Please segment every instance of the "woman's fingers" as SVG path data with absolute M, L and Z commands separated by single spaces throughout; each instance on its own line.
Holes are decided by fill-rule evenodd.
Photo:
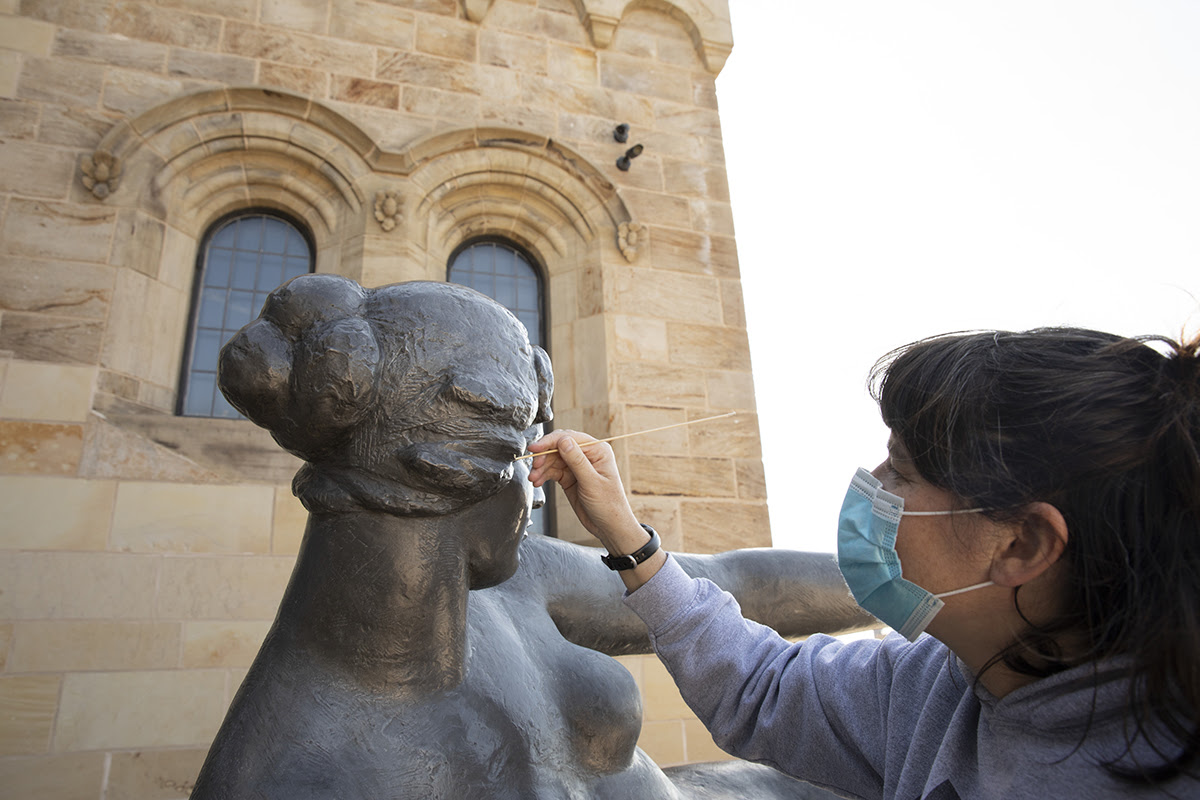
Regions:
M 550 432 L 528 446 L 530 452 L 537 453 L 558 448 L 558 444 L 564 439 L 569 438 L 576 442 L 589 442 L 596 441 L 594 437 L 582 432 L 564 429 Z
M 561 453 L 554 452 L 543 455 L 536 455 L 533 461 L 529 479 L 538 488 L 548 481 L 556 481 L 565 489 L 574 484 L 575 478 Z M 531 453 L 542 453 L 549 450 L 558 450 L 563 442 L 594 442 L 595 438 L 585 433 L 569 430 L 553 431 L 527 447 Z
M 558 454 L 569 470 L 573 473 L 577 480 L 586 481 L 593 480 L 597 473 L 592 460 L 582 447 L 571 437 L 564 437 L 558 444 Z M 585 450 L 597 450 L 604 445 L 597 444 L 590 446 Z M 602 459 L 602 453 L 597 456 Z

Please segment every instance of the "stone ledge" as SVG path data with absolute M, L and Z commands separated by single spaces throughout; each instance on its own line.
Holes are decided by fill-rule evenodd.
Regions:
M 109 414 L 96 421 L 145 441 L 147 450 L 155 450 L 160 458 L 174 455 L 207 472 L 206 476 L 193 475 L 190 479 L 216 483 L 261 482 L 274 484 L 289 483 L 303 462 L 280 448 L 267 431 L 256 426 L 251 421 L 190 417 L 178 417 L 160 413 L 130 414 Z M 161 475 L 122 474 L 122 464 L 108 464 L 108 469 L 119 473 L 105 477 L 163 479 Z

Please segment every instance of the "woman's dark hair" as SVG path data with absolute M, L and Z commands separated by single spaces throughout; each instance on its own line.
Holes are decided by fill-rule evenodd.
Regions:
M 1029 628 L 987 666 L 1002 662 L 1016 672 L 1042 677 L 1084 663 L 1111 660 L 1128 665 L 1129 691 L 1125 712 L 1126 748 L 1105 765 L 1112 773 L 1137 782 L 1157 783 L 1194 769 L 1200 749 L 1200 382 L 1200 337 L 1185 344 L 1161 337 L 1131 339 L 1085 329 L 1049 328 L 1029 331 L 950 334 L 913 343 L 883 357 L 871 373 L 871 388 L 886 424 L 907 448 L 921 477 L 996 518 L 1014 518 L 1032 501 L 1054 504 L 1066 520 L 1069 535 L 1065 553 L 1068 605 L 1057 619 Z M 1065 650 L 1058 646 L 1067 637 L 1083 645 Z M 1144 763 L 1147 745 L 1155 763 Z

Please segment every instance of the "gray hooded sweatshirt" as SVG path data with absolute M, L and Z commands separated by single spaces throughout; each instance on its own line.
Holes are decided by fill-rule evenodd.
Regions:
M 1100 764 L 1126 752 L 1120 715 L 1128 684 L 1119 665 L 1084 666 L 1039 680 L 998 699 L 985 690 L 943 644 L 928 635 L 911 644 L 901 637 L 843 642 L 821 634 L 793 644 L 765 626 L 744 619 L 735 600 L 709 581 L 691 578 L 670 558 L 658 574 L 624 600 L 647 623 L 656 652 L 674 678 L 684 698 L 726 752 L 761 763 L 848 797 L 911 800 L 1098 798 L 1200 798 L 1200 780 L 1183 777 L 1153 789 L 1114 779 Z M 1157 763 L 1141 741 L 1132 752 L 1149 763 Z

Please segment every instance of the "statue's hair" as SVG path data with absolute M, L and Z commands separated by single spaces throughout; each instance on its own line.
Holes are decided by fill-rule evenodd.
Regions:
M 528 429 L 551 418 L 552 373 L 546 352 L 530 344 L 524 327 L 506 308 L 472 289 L 449 283 L 413 282 L 369 289 L 338 275 L 315 274 L 298 277 L 270 294 L 259 317 L 244 328 L 220 351 L 219 386 L 232 405 L 254 422 L 267 429 L 281 446 L 306 461 L 293 482 L 296 494 L 314 514 L 367 508 L 402 515 L 436 515 L 464 507 L 497 492 L 513 475 L 513 458 L 524 450 Z
M 995 660 L 1020 673 L 1042 676 L 1084 663 L 1111 660 L 1129 664 L 1130 689 L 1124 716 L 1129 749 L 1106 766 L 1114 773 L 1137 782 L 1154 783 L 1197 769 L 1200 755 L 1200 489 L 1200 340 L 1181 342 L 1159 337 L 1132 339 L 1080 328 L 1053 328 L 1019 332 L 993 331 L 946 335 L 914 343 L 884 357 L 876 366 L 871 381 L 886 424 L 906 447 L 921 477 L 998 519 L 1019 518 L 1022 508 L 1039 500 L 1056 506 L 1068 524 L 1068 541 L 1064 554 L 1067 604 L 1058 618 L 1026 629 Z M 1083 646 L 1063 650 L 1064 638 Z

